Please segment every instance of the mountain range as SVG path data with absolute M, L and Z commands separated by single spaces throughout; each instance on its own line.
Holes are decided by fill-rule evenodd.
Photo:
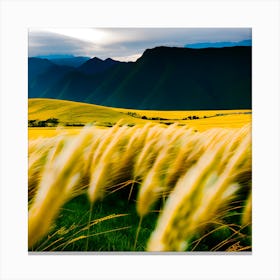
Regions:
M 185 45 L 185 47 L 190 48 L 200 49 L 201 48 L 220 48 L 225 47 L 242 46 L 252 46 L 252 40 L 242 40 L 244 41 L 232 42 L 227 41 L 223 42 L 208 42 L 194 43 Z
M 91 58 L 89 57 L 80 56 L 66 55 L 47 55 L 43 56 L 37 56 L 36 58 L 48 59 L 49 60 L 55 64 L 60 65 L 70 66 L 74 67 L 78 67 L 80 66 L 88 60 Z
M 82 64 L 73 66 L 63 65 L 53 60 L 38 58 L 28 58 L 28 92 L 29 98 L 52 98 L 84 102 L 114 107 L 161 110 L 204 110 L 251 109 L 251 46 L 234 46 L 236 47 L 204 48 L 199 49 L 170 47 L 157 47 L 145 50 L 142 56 L 136 62 L 120 62 L 109 58 L 104 60 L 96 57 L 86 60 Z

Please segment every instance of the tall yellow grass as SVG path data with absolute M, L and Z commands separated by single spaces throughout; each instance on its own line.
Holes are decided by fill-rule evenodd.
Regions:
M 101 130 L 95 127 L 85 127 L 78 136 L 58 136 L 47 139 L 38 139 L 29 141 L 29 228 L 28 239 L 30 248 L 47 233 L 58 214 L 60 209 L 66 201 L 83 192 L 88 194 L 89 201 L 93 203 L 102 198 L 110 191 L 127 182 L 138 184 L 138 192 L 136 206 L 138 214 L 142 218 L 153 209 L 154 205 L 160 200 L 166 201 L 163 206 L 155 229 L 147 245 L 147 251 L 185 251 L 194 235 L 201 232 L 220 219 L 221 213 L 225 213 L 229 208 L 230 203 L 242 193 L 244 201 L 244 212 L 241 223 L 250 224 L 251 220 L 251 126 L 247 125 L 240 129 L 210 129 L 203 132 L 195 132 L 191 128 L 179 126 L 175 124 L 168 127 L 160 124 L 149 124 L 134 127 L 122 126 L 118 123 L 111 128 Z

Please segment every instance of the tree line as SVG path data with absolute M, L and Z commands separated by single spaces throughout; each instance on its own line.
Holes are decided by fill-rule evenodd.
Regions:
M 59 124 L 59 120 L 56 118 L 50 118 L 46 120 L 28 120 L 28 126 L 31 127 L 55 127 Z

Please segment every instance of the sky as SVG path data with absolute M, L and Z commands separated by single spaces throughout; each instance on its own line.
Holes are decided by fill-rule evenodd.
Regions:
M 207 42 L 237 42 L 245 40 L 251 40 L 251 28 L 31 28 L 29 31 L 28 57 L 38 56 L 61 55 L 83 56 L 94 57 L 98 57 L 102 59 L 111 58 L 122 61 L 134 61 L 141 56 L 145 49 L 160 46 L 170 46 L 183 47 L 188 44 L 202 43 Z

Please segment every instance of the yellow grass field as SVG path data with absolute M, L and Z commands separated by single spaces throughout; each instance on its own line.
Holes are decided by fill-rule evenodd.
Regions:
M 63 127 L 59 128 L 55 127 L 29 127 L 28 130 L 28 137 L 30 140 L 42 137 L 44 138 L 47 137 L 52 137 L 60 135 L 75 135 L 79 133 L 80 133 L 81 129 L 80 127 L 71 127 L 67 128 Z
M 29 127 L 28 160 L 28 245 L 30 251 L 157 251 L 251 251 L 252 197 L 251 193 L 252 175 L 251 110 L 221 111 L 147 111 L 120 109 L 73 102 L 44 99 L 29 99 L 29 120 L 45 120 L 51 118 L 59 119 L 59 127 Z M 91 124 L 84 127 L 66 126 L 68 124 Z
M 150 237 L 146 250 L 153 251 L 183 251 L 189 248 L 194 237 L 200 239 L 217 224 L 238 233 L 238 238 L 248 238 L 242 230 L 251 224 L 251 129 L 250 124 L 238 129 L 213 128 L 200 133 L 183 126 L 171 125 L 167 127 L 151 123 L 132 127 L 117 124 L 107 129 L 92 127 L 84 128 L 75 136 L 67 135 L 29 140 L 29 246 L 31 247 L 49 232 L 63 205 L 68 201 L 84 193 L 93 207 L 98 201 L 104 199 L 108 194 L 116 192 L 128 186 L 124 203 L 129 197 L 134 184 L 138 189 L 135 205 L 140 221 L 150 213 L 159 201 L 163 201 L 156 226 Z M 227 225 L 226 218 L 232 215 L 239 215 L 236 224 Z M 251 247 L 238 245 L 239 239 L 234 239 L 236 243 L 236 250 L 246 250 Z M 225 240 L 228 250 L 233 250 L 231 242 L 227 243 L 227 236 Z M 120 214 L 117 209 L 112 209 L 112 214 Z M 69 243 L 62 243 L 62 248 Z M 66 241 L 72 243 L 75 239 Z M 80 238 L 87 238 L 84 234 Z M 138 235 L 136 231 L 135 241 Z
M 29 99 L 28 120 L 45 120 L 49 118 L 58 118 L 62 125 L 58 128 L 43 127 L 45 128 L 37 128 L 30 127 L 28 133 L 30 139 L 41 137 L 51 137 L 63 133 L 67 135 L 76 135 L 81 129 L 81 127 L 62 127 L 66 123 L 80 123 L 82 124 L 95 123 L 95 125 L 104 125 L 113 124 L 121 120 L 123 124 L 134 124 L 143 125 L 148 122 L 158 123 L 162 122 L 177 123 L 182 125 L 186 125 L 198 131 L 204 131 L 210 128 L 218 127 L 223 128 L 239 128 L 251 122 L 252 120 L 251 110 L 239 110 L 195 111 L 161 111 L 139 110 L 106 107 L 89 104 L 61 100 L 43 99 Z M 165 121 L 157 120 L 145 120 L 138 117 L 132 117 L 127 113 L 135 113 L 141 117 L 145 116 L 148 118 L 162 118 L 166 119 Z M 196 116 L 200 119 L 188 120 L 182 120 L 190 116 Z
M 126 114 L 112 109 L 108 107 L 84 103 L 61 100 L 33 98 L 28 100 L 28 120 L 34 119 L 43 120 L 50 118 L 58 118 L 62 124 L 69 123 L 81 123 L 85 124 L 95 122 L 116 122 L 122 119 L 127 123 L 129 122 L 134 123 L 132 122 L 142 123 L 142 120 L 136 119 Z
M 131 111 L 136 113 L 142 116 L 144 115 L 151 118 L 154 117 L 160 117 L 168 119 L 179 120 L 187 116 L 192 115 L 190 116 L 195 115 L 201 117 L 208 116 L 206 117 L 214 116 L 217 114 L 231 114 L 251 112 L 251 110 L 207 110 L 187 111 L 165 111 L 145 110 L 141 110 L 117 108 L 111 108 L 114 110 L 119 112 L 126 113 L 127 111 Z

